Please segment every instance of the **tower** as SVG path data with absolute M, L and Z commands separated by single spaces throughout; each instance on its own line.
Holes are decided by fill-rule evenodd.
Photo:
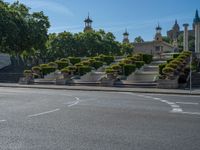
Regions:
M 188 51 L 189 50 L 188 45 L 188 28 L 189 24 L 183 24 L 184 30 L 183 43 L 183 44 L 184 49 L 182 50 Z
M 127 32 L 127 28 L 123 34 L 124 38 L 123 39 L 123 43 L 129 43 L 129 33 Z
M 195 53 L 200 54 L 200 19 L 198 14 L 198 10 L 196 10 L 196 12 L 195 17 L 193 21 L 195 30 Z
M 92 31 L 92 22 L 93 22 L 90 18 L 88 13 L 88 17 L 84 20 L 85 24 L 84 32 L 91 31 Z
M 162 40 L 162 36 L 161 31 L 162 29 L 159 25 L 159 23 L 157 27 L 156 26 L 156 30 L 155 39 L 154 37 L 155 41 L 161 42 Z

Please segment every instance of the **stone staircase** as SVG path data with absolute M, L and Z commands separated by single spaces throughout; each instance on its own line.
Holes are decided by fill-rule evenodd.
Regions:
M 16 66 L 10 65 L 8 66 L 7 66 L 2 69 L 0 69 L 0 82 L 3 83 L 18 83 L 18 82 L 21 76 L 22 77 L 23 77 L 23 73 L 24 67 L 20 66 Z
M 200 87 L 200 72 L 195 72 L 193 73 L 192 74 L 192 87 Z

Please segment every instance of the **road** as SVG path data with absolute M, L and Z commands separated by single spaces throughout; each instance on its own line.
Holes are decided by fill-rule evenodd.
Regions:
M 104 92 L 57 90 L 10 88 L 0 88 L 0 150 L 200 150 L 200 96 L 170 95 L 148 94 L 142 93 L 118 92 Z

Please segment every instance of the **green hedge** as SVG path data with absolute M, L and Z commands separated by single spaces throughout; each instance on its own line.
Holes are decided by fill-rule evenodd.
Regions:
M 107 65 L 110 65 L 114 60 L 114 56 L 106 55 L 100 55 L 101 61 L 106 62 Z
M 59 60 L 55 61 L 55 62 L 58 66 L 59 71 L 60 70 L 64 68 L 68 67 L 68 65 L 69 65 L 67 61 Z
M 163 75 L 163 71 L 162 73 L 163 68 L 165 68 L 166 64 L 160 64 L 159 67 L 159 74 L 162 75 Z
M 75 64 L 81 62 L 81 59 L 78 57 L 70 57 L 68 58 L 70 62 L 70 63 L 74 65 Z
M 55 72 L 56 68 L 51 66 L 47 66 L 49 67 L 43 67 L 42 70 L 43 75 L 46 75 L 50 73 Z
M 177 58 L 180 54 L 173 54 L 173 58 Z
M 147 64 L 150 64 L 152 62 L 153 58 L 153 56 L 149 54 L 142 54 L 142 58 L 143 56 L 142 60 Z
M 91 67 L 89 66 L 80 66 L 79 69 L 79 73 L 81 76 L 91 71 Z
M 144 61 L 136 61 L 134 62 L 136 66 L 138 69 L 142 67 L 144 65 Z
M 99 67 L 103 66 L 103 62 L 101 61 L 93 61 L 95 62 L 91 62 L 91 66 L 95 68 L 96 69 L 101 68 Z
M 134 64 L 125 64 L 124 67 L 124 75 L 127 76 L 129 75 L 136 70 L 136 65 Z

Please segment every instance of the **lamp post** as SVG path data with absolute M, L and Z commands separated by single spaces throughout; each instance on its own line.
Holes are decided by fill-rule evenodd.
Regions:
M 192 92 L 192 55 L 191 53 L 190 60 L 190 95 Z

